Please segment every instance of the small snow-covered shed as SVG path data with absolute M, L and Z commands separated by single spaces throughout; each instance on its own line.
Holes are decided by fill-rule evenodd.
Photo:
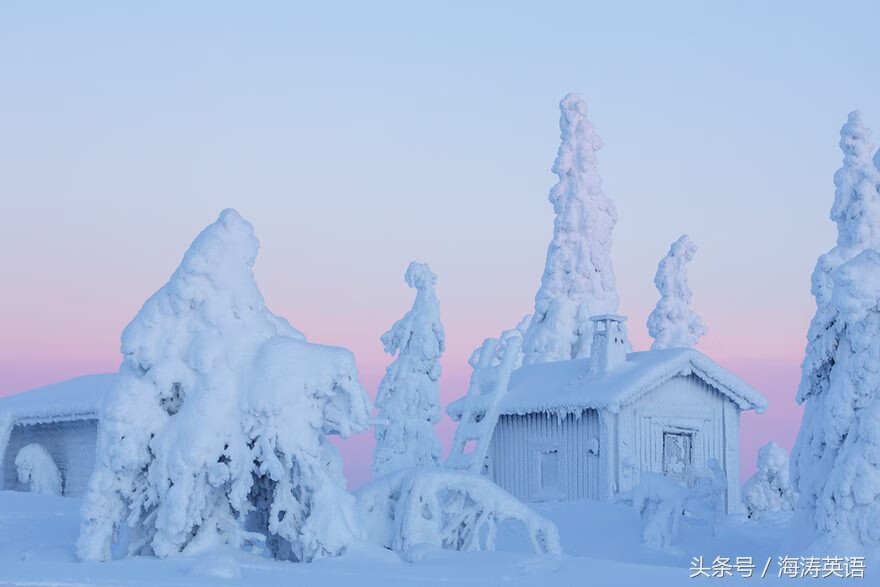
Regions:
M 621 316 L 598 316 L 590 358 L 532 364 L 513 370 L 506 390 L 497 400 L 497 419 L 487 445 L 484 471 L 501 487 L 526 502 L 581 499 L 608 500 L 615 494 L 633 488 L 643 471 L 659 473 L 686 483 L 692 471 L 706 466 L 707 459 L 716 458 L 727 477 L 726 510 L 730 512 L 741 510 L 739 474 L 739 423 L 742 410 L 764 411 L 767 402 L 757 390 L 691 347 L 627 353 Z M 472 398 L 466 396 L 446 407 L 452 419 L 482 417 Z
M 88 375 L 6 397 L 0 398 L 0 490 L 26 490 L 26 485 L 20 482 L 15 463 L 16 457 L 22 448 L 34 444 L 42 446 L 51 457 L 61 474 L 64 496 L 80 496 L 85 493 L 95 462 L 99 406 L 117 378 L 117 373 Z

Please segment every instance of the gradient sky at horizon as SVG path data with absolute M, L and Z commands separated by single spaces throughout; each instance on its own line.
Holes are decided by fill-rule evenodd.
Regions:
M 808 284 L 816 257 L 835 243 L 828 212 L 833 198 L 832 175 L 841 163 L 837 134 L 850 109 L 862 108 L 866 123 L 880 130 L 880 55 L 874 41 L 880 28 L 880 5 L 869 0 L 833 2 L 739 2 L 353 3 L 109 2 L 6 2 L 0 6 L 0 195 L 4 203 L 0 223 L 0 396 L 89 372 L 116 370 L 120 332 L 148 296 L 166 281 L 194 236 L 225 207 L 234 207 L 253 223 L 262 245 L 255 272 L 268 305 L 315 341 L 352 348 L 371 396 L 388 361 L 377 339 L 412 303 L 402 275 L 410 259 L 426 260 L 436 273 L 448 343 L 441 388 L 444 402 L 465 391 L 470 351 L 531 311 L 552 229 L 551 166 L 559 143 L 558 102 L 570 90 L 583 94 L 605 147 L 599 154 L 600 173 L 619 214 L 613 253 L 621 304 L 635 349 L 650 345 L 644 323 L 657 298 L 652 282 L 657 263 L 677 236 L 688 232 L 700 249 L 690 269 L 695 307 L 710 329 L 698 348 L 761 389 L 772 403 L 768 414 L 743 418 L 743 471 L 751 472 L 756 448 L 771 438 L 790 448 L 801 414 L 793 400 L 807 327 L 814 307 Z M 347 466 L 355 484 L 368 474 L 370 441 L 346 443 Z

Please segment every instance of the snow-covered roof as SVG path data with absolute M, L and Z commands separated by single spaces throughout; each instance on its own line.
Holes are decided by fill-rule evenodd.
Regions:
M 87 375 L 5 397 L 0 397 L 0 420 L 11 417 L 13 421 L 42 422 L 46 421 L 75 419 L 85 417 L 94 417 L 105 396 L 117 379 L 117 373 Z
M 613 412 L 674 376 L 694 374 L 729 398 L 742 410 L 754 409 L 761 413 L 767 406 L 766 399 L 754 388 L 698 351 L 688 348 L 674 348 L 632 353 L 628 354 L 626 362 L 611 371 L 599 373 L 591 372 L 590 359 L 581 359 L 533 364 L 522 367 L 513 372 L 507 393 L 500 401 L 500 414 L 524 414 L 538 412 L 561 413 L 576 413 L 586 409 L 606 409 Z M 447 406 L 447 413 L 457 420 L 464 404 L 463 398 Z

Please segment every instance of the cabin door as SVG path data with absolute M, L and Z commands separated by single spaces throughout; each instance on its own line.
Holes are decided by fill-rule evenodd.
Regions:
M 663 432 L 663 474 L 670 478 L 683 483 L 687 483 L 693 463 L 693 434 L 677 432 Z

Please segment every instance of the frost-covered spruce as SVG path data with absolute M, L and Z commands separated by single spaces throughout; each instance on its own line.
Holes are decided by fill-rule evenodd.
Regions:
M 412 309 L 381 337 L 385 351 L 397 356 L 387 369 L 379 387 L 376 402 L 379 412 L 375 430 L 377 444 L 374 452 L 373 469 L 376 478 L 400 469 L 416 466 L 437 465 L 440 461 L 440 445 L 434 429 L 440 418 L 437 384 L 441 371 L 439 360 L 445 348 L 445 334 L 440 318 L 439 304 L 435 287 L 437 277 L 425 263 L 411 262 L 405 273 L 405 282 L 417 292 Z
M 832 326 L 840 332 L 835 353 L 829 388 L 824 393 L 824 412 L 815 418 L 821 421 L 823 437 L 834 450 L 824 454 L 823 459 L 833 457 L 822 484 L 815 478 L 811 487 L 819 487 L 815 507 L 815 522 L 818 528 L 828 533 L 836 543 L 880 548 L 880 252 L 869 248 L 833 271 L 831 307 L 836 316 Z M 825 472 L 824 462 L 820 461 L 815 469 Z
M 611 238 L 616 219 L 616 212 L 613 202 L 603 194 L 597 168 L 596 154 L 603 144 L 587 117 L 587 105 L 579 95 L 569 94 L 560 103 L 561 144 L 552 170 L 558 177 L 558 182 L 552 187 L 549 197 L 556 215 L 553 236 L 549 246 L 541 285 L 536 295 L 534 316 L 524 339 L 524 364 L 530 364 L 584 357 L 589 355 L 593 329 L 590 316 L 616 313 L 619 304 L 611 258 Z
M 870 131 L 864 127 L 859 112 L 852 112 L 841 130 L 840 146 L 844 154 L 843 165 L 835 174 L 835 199 L 830 214 L 838 229 L 837 245 L 818 259 L 812 278 L 812 291 L 818 308 L 810 326 L 797 401 L 805 404 L 803 420 L 792 455 L 792 472 L 795 489 L 799 492 L 798 509 L 811 526 L 821 531 L 856 530 L 849 515 L 839 517 L 843 510 L 857 511 L 856 504 L 872 493 L 875 482 L 866 481 L 847 487 L 852 480 L 853 452 L 871 445 L 855 446 L 858 437 L 867 438 L 872 430 L 864 429 L 876 397 L 876 375 L 879 365 L 873 365 L 868 355 L 875 342 L 873 305 L 878 302 L 872 289 L 875 276 L 871 272 L 875 253 L 852 260 L 863 251 L 880 249 L 880 174 L 871 159 Z M 880 513 L 875 512 L 876 519 L 880 522 Z
M 766 512 L 780 512 L 793 510 L 797 496 L 791 483 L 789 456 L 786 450 L 773 441 L 759 448 L 756 473 L 744 484 L 742 495 L 744 503 L 750 518 L 757 518 Z
M 83 505 L 78 554 L 84 560 L 108 560 L 121 522 L 131 526 L 129 553 L 163 556 L 196 552 L 217 543 L 237 545 L 265 541 L 274 557 L 303 561 L 340 553 L 360 531 L 355 519 L 353 496 L 346 492 L 340 456 L 326 438 L 331 434 L 347 435 L 367 428 L 370 402 L 358 381 L 353 356 L 345 349 L 309 344 L 301 333 L 267 309 L 251 272 L 259 246 L 251 225 L 232 210 L 226 210 L 195 239 L 170 281 L 150 298 L 122 334 L 123 361 L 115 387 L 110 392 L 101 417 L 96 466 Z
M 654 339 L 651 349 L 663 349 L 677 347 L 693 347 L 706 330 L 701 318 L 690 309 L 692 294 L 688 282 L 686 266 L 692 259 L 697 249 L 687 235 L 683 235 L 671 245 L 669 252 L 660 262 L 653 281 L 660 294 L 660 299 L 647 320 L 647 325 L 650 336 Z

